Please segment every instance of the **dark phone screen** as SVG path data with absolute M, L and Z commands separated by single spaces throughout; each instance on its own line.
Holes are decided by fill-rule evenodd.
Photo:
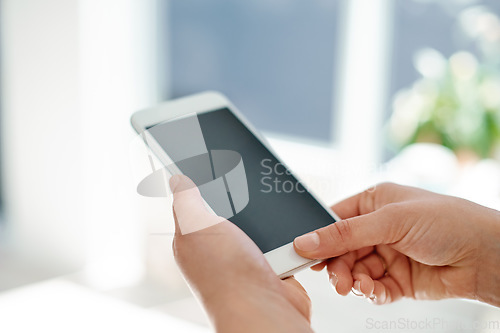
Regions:
M 224 108 L 156 125 L 148 129 L 150 133 L 184 174 L 190 177 L 199 187 L 233 169 L 238 161 L 233 158 L 223 158 L 218 161 L 213 160 L 214 154 L 203 154 L 203 151 L 233 151 L 241 155 L 244 171 L 244 177 L 235 182 L 228 176 L 224 181 L 231 206 L 230 220 L 245 232 L 258 246 L 265 253 L 291 242 L 298 236 L 333 223 L 334 219 L 311 195 L 304 187 L 228 108 Z M 222 212 L 223 208 L 218 209 L 210 192 L 201 191 L 204 198 L 218 215 L 226 217 Z M 239 191 L 246 192 L 245 185 L 248 190 L 247 204 L 238 204 L 234 194 Z M 185 130 L 186 124 L 196 124 L 197 129 Z M 215 166 L 219 172 L 214 171 Z

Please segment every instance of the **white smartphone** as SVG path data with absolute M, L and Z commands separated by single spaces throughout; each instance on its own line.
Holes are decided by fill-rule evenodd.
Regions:
M 131 119 L 132 126 L 140 134 L 148 133 L 146 143 L 171 174 L 184 174 L 190 177 L 198 186 L 207 205 L 220 216 L 227 217 L 250 237 L 263 252 L 270 265 L 280 278 L 285 278 L 294 274 L 300 270 L 313 265 L 319 261 L 301 257 L 294 251 L 293 242 L 295 237 L 328 225 L 341 219 L 330 209 L 322 203 L 304 187 L 298 178 L 278 158 L 266 141 L 225 96 L 216 92 L 206 92 L 162 103 L 152 108 L 136 112 Z M 220 183 L 227 192 L 227 199 L 213 198 L 214 191 L 203 191 L 199 185 L 216 184 L 215 179 L 223 179 Z M 213 160 L 216 152 L 237 152 L 240 159 L 225 155 L 217 161 Z

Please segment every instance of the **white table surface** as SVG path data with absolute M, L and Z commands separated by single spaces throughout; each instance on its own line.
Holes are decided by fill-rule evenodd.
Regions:
M 197 333 L 210 332 L 208 328 L 177 318 L 166 313 L 140 307 L 97 292 L 61 278 L 57 278 L 14 289 L 0 294 L 0 331 L 7 333 L 49 332 L 53 333 L 104 332 L 118 332 L 122 333 L 133 332 L 145 332 L 149 333 L 160 332 L 176 332 Z

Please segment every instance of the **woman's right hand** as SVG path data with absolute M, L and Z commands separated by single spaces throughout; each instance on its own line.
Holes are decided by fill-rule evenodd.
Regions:
M 326 266 L 332 283 L 339 294 L 346 295 L 353 288 L 370 298 L 377 304 L 389 303 L 403 297 L 419 299 L 438 299 L 456 297 L 477 299 L 500 307 L 500 212 L 476 204 L 466 200 L 434 193 L 419 189 L 392 184 L 382 184 L 336 204 L 332 208 L 343 220 L 295 239 L 294 244 L 297 253 L 310 259 L 329 259 L 312 268 L 318 270 Z

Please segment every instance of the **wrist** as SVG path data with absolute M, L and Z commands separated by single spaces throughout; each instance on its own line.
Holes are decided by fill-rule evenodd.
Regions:
M 227 294 L 212 301 L 208 307 L 210 314 L 211 320 L 217 332 L 245 332 L 245 330 L 249 332 L 258 331 L 257 327 L 252 326 L 258 323 L 262 325 L 264 320 L 265 314 L 259 313 L 262 307 L 262 300 L 258 301 L 252 300 L 252 294 L 245 290 L 239 290 L 228 294 Z
M 491 210 L 491 214 L 488 214 L 489 218 L 485 220 L 484 227 L 479 244 L 479 257 L 477 262 L 476 293 L 476 298 L 481 301 L 496 306 L 500 306 L 500 212 Z

